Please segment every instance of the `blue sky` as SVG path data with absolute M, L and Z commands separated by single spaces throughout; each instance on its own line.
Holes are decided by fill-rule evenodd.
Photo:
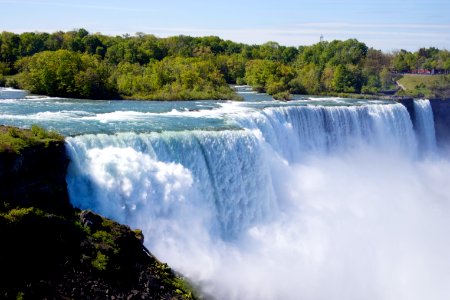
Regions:
M 402 1 L 392 0 L 369 1 L 343 0 L 332 1 L 328 0 L 299 1 L 289 0 L 265 1 L 245 0 L 202 1 L 196 0 L 186 1 L 176 0 L 154 1 L 133 0 L 123 1 L 113 0 L 79 1 L 65 0 L 0 0 L 0 31 L 22 32 L 27 31 L 43 31 L 47 32 L 85 28 L 91 32 L 99 32 L 112 35 L 133 34 L 137 32 L 151 33 L 161 37 L 183 34 L 196 36 L 213 35 L 239 42 L 259 44 L 269 41 L 276 41 L 284 45 L 308 45 L 318 42 L 321 34 L 326 40 L 356 38 L 369 46 L 387 51 L 399 49 L 416 50 L 421 47 L 434 47 L 450 49 L 450 0 L 430 0 L 426 1 L 406 0 Z

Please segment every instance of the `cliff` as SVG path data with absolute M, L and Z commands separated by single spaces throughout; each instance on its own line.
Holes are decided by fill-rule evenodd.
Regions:
M 435 125 L 436 135 L 436 139 L 439 147 L 444 147 L 446 148 L 450 146 L 450 99 L 445 100 L 443 99 L 434 99 L 430 101 L 433 112 Z
M 450 99 L 430 99 L 430 103 L 432 108 L 435 127 L 437 145 L 441 148 L 446 148 L 450 147 Z M 416 122 L 415 117 L 414 105 L 413 103 L 414 99 L 410 98 L 397 100 L 406 107 L 411 117 L 414 127 Z
M 63 138 L 57 135 L 47 133 L 41 129 L 23 130 L 0 126 L 0 227 L 1 237 L 0 258 L 0 298 L 5 299 L 175 299 L 194 299 L 193 293 L 188 283 L 165 264 L 158 261 L 143 245 L 143 236 L 141 232 L 102 217 L 90 211 L 81 211 L 72 207 L 69 201 L 65 181 L 66 170 L 68 165 Z
M 36 206 L 50 212 L 63 213 L 72 209 L 68 197 L 65 179 L 65 174 L 69 161 L 65 154 L 65 147 L 63 137 L 53 134 L 48 133 L 47 137 L 43 136 L 44 131 L 41 129 L 41 137 L 35 134 L 31 131 L 21 131 L 14 128 L 4 126 L 0 126 L 0 171 L 0 198 L 10 206 L 17 207 L 15 206 L 23 207 Z M 34 127 L 36 132 L 38 127 Z

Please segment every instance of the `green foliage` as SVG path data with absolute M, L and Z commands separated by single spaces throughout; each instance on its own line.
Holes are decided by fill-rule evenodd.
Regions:
M 24 218 L 31 216 L 37 216 L 42 217 L 46 214 L 44 212 L 36 208 L 32 207 L 27 207 L 29 208 L 17 208 L 9 210 L 7 213 L 0 213 L 0 217 L 4 219 L 8 223 L 17 223 L 21 222 Z
M 177 293 L 187 300 L 191 299 L 195 299 L 194 294 L 195 296 L 195 292 L 193 289 L 191 284 L 184 278 L 178 275 L 174 276 L 173 272 L 169 266 L 165 263 L 163 263 L 156 261 L 155 264 L 155 269 L 158 274 L 163 278 L 164 278 L 164 282 L 174 287 Z
M 404 75 L 399 81 L 405 88 L 404 94 L 415 97 L 438 98 L 450 98 L 450 75 L 439 75 L 435 76 L 423 75 Z
M 95 258 L 91 263 L 93 267 L 99 271 L 104 271 L 107 269 L 108 263 L 108 257 L 99 251 L 98 251 L 96 256 Z
M 381 81 L 379 76 L 375 75 L 368 75 L 366 79 L 365 85 L 362 87 L 361 92 L 365 94 L 375 94 L 381 91 L 382 86 Z
M 296 79 L 298 87 L 302 89 L 304 93 L 311 94 L 320 94 L 323 90 L 323 82 L 321 81 L 322 75 L 322 71 L 320 67 L 312 63 L 308 63 L 310 64 L 305 65 L 299 70 L 297 74 L 298 74 Z
M 289 92 L 285 91 L 284 92 L 280 92 L 273 95 L 273 98 L 276 100 L 281 100 L 286 101 L 291 99 L 291 96 Z
M 448 76 L 439 76 L 435 82 L 431 83 L 430 88 L 433 93 L 433 96 L 439 98 L 450 99 L 450 75 L 446 75 Z
M 220 99 L 239 99 L 226 84 L 249 84 L 256 90 L 275 94 L 288 92 L 316 94 L 325 93 L 357 93 L 362 92 L 374 94 L 393 89 L 392 73 L 409 72 L 416 69 L 430 69 L 450 73 L 450 51 L 433 48 L 422 48 L 415 52 L 403 50 L 392 53 L 385 53 L 367 46 L 355 39 L 327 41 L 308 46 L 286 47 L 272 41 L 259 45 L 247 45 L 225 40 L 215 36 L 193 37 L 183 35 L 164 38 L 158 38 L 153 35 L 141 33 L 113 37 L 100 34 L 91 34 L 84 29 L 65 32 L 45 33 L 27 32 L 20 34 L 6 32 L 0 33 L 0 85 L 29 89 L 31 92 L 53 96 L 99 99 L 127 98 L 157 100 Z M 442 87 L 435 87 L 440 94 Z
M 359 93 L 361 89 L 362 81 L 361 75 L 358 69 L 354 67 L 350 66 L 348 67 L 344 65 L 338 65 L 334 73 L 332 82 L 332 86 L 336 92 L 355 93 Z
M 403 50 L 401 50 L 401 51 L 395 54 L 392 62 L 392 66 L 395 71 L 400 72 L 406 72 L 410 70 L 415 68 L 417 64 L 417 58 L 413 53 Z
M 256 90 L 262 92 L 266 92 L 272 95 L 284 92 L 289 92 L 291 88 L 290 82 L 294 79 L 295 73 L 293 68 L 280 62 L 276 62 L 271 60 L 252 60 L 247 63 L 246 67 L 245 82 L 250 85 Z
M 388 68 L 385 67 L 380 71 L 379 76 L 380 81 L 381 85 L 381 88 L 384 90 L 393 89 L 395 86 L 394 82 L 395 82 L 393 74 L 390 72 Z
M 65 139 L 60 135 L 54 132 L 47 131 L 44 129 L 36 125 L 33 125 L 31 130 L 20 129 L 14 127 L 0 126 L 0 153 L 5 152 L 20 153 L 24 149 L 31 146 L 42 145 L 46 147 L 52 142 L 61 142 Z
M 128 98 L 132 98 L 154 100 L 180 100 L 203 99 L 237 99 L 235 94 L 227 84 L 223 76 L 216 65 L 211 61 L 203 60 L 199 58 L 189 58 L 178 57 L 174 58 L 166 58 L 161 61 L 155 61 L 145 66 L 141 66 L 138 64 L 120 63 L 114 73 L 114 77 L 117 84 L 119 93 Z
M 109 68 L 95 56 L 87 54 L 81 54 L 66 50 L 60 50 L 56 51 L 45 51 L 20 60 L 17 64 L 18 68 L 22 70 L 24 74 L 24 87 L 34 93 L 55 96 L 96 99 L 109 98 L 115 94 L 114 88 L 109 81 Z
M 246 66 L 246 70 L 245 81 L 250 85 L 256 90 L 260 92 L 266 91 L 266 84 L 274 75 L 276 73 L 277 65 L 275 62 L 267 60 L 253 60 L 248 62 Z
M 239 54 L 232 54 L 230 55 L 220 55 L 215 58 L 215 62 L 227 83 L 232 84 L 240 84 L 245 76 L 246 68 L 245 70 L 247 59 L 243 56 Z
M 57 134 L 58 133 L 48 131 L 41 127 L 37 125 L 33 124 L 31 127 L 31 131 L 33 135 L 39 139 L 54 139 L 63 138 Z
M 93 234 L 92 235 L 96 242 L 96 248 L 99 249 L 107 250 L 109 252 L 113 254 L 117 254 L 119 253 L 119 249 L 117 247 L 115 242 L 113 233 L 102 230 L 98 230 Z
M 18 292 L 16 296 L 16 300 L 23 300 L 24 298 L 24 293 L 22 292 Z
M 16 80 L 12 79 L 8 79 L 6 82 L 6 87 L 17 88 L 15 89 L 20 88 L 20 85 Z

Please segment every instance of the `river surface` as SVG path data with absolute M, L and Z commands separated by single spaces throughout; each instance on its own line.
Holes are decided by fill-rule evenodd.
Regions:
M 63 134 L 72 136 L 89 133 L 102 133 L 111 134 L 119 132 L 153 132 L 191 130 L 213 130 L 236 129 L 241 127 L 229 116 L 234 114 L 247 111 L 260 110 L 269 107 L 279 107 L 317 105 L 333 106 L 350 105 L 361 105 L 369 103 L 393 103 L 388 101 L 369 101 L 349 99 L 309 97 L 296 97 L 296 101 L 286 102 L 275 101 L 268 95 L 251 91 L 248 87 L 237 87 L 239 94 L 245 98 L 244 102 L 218 101 L 122 101 L 80 100 L 34 96 L 29 96 L 24 99 L 0 99 L 0 119 L 2 124 L 29 127 L 33 124 L 38 124 L 48 129 L 57 131 Z

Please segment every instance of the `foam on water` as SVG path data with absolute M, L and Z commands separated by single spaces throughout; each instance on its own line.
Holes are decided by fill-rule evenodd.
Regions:
M 447 257 L 450 249 L 449 161 L 443 156 L 421 161 L 422 141 L 432 146 L 434 133 L 426 103 L 419 102 L 416 113 L 423 117 L 416 133 L 406 108 L 399 104 L 351 106 L 281 106 L 255 110 L 243 104 L 224 103 L 215 111 L 244 129 L 217 131 L 170 131 L 147 133 L 94 134 L 67 138 L 67 146 L 71 159 L 67 180 L 71 199 L 77 207 L 92 209 L 144 231 L 147 247 L 161 259 L 186 275 L 201 287 L 203 293 L 222 299 L 445 299 L 450 293 L 450 262 Z
M 418 138 L 421 150 L 424 154 L 428 154 L 435 153 L 436 149 L 436 137 L 434 127 L 434 121 L 432 109 L 429 100 L 414 100 L 415 121 L 416 133 Z

